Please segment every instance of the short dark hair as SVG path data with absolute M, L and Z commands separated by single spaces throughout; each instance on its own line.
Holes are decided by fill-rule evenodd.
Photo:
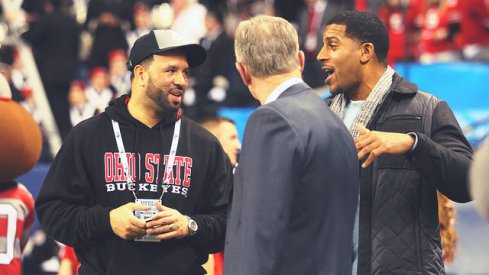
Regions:
M 151 55 L 147 57 L 142 60 L 139 64 L 140 65 L 144 67 L 146 71 L 147 69 L 148 71 L 149 66 L 153 63 L 154 59 L 154 55 Z
M 139 65 L 143 66 L 144 69 L 147 70 L 154 60 L 154 55 L 150 55 L 142 60 L 139 64 Z M 131 73 L 131 78 L 130 76 L 131 82 L 134 78 L 134 71 L 133 67 L 130 71 Z
M 389 49 L 389 36 L 386 28 L 382 21 L 374 14 L 368 12 L 356 11 L 345 11 L 336 15 L 329 20 L 326 25 L 337 24 L 346 26 L 345 35 L 363 43 L 368 42 L 373 44 L 377 58 L 382 63 L 387 63 L 387 56 Z

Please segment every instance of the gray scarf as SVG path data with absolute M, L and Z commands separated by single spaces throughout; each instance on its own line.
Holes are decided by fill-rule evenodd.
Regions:
M 377 108 L 384 100 L 390 89 L 392 82 L 392 78 L 395 72 L 389 65 L 386 70 L 381 77 L 371 92 L 362 106 L 360 111 L 355 118 L 353 124 L 349 130 L 353 138 L 358 137 L 359 133 L 357 128 L 357 124 L 360 123 L 365 126 L 369 123 L 373 116 Z M 340 93 L 334 97 L 332 103 L 330 107 L 339 117 L 343 119 L 344 115 L 345 108 L 348 100 L 344 93 Z

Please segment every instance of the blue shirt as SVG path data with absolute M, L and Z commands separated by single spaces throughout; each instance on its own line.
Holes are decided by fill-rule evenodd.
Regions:
M 362 106 L 365 101 L 364 100 L 356 101 L 350 101 L 346 105 L 343 118 L 342 118 L 344 123 L 348 129 L 352 129 L 351 128 L 356 117 L 360 111 Z M 359 231 L 359 202 L 358 200 L 357 208 L 355 216 L 354 228 L 353 233 L 353 255 L 352 262 L 353 260 L 352 269 L 352 275 L 357 275 L 358 255 Z

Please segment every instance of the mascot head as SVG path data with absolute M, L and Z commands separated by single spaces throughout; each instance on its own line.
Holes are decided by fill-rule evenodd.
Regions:
M 42 145 L 42 135 L 39 127 L 30 114 L 19 104 L 11 100 L 11 92 L 8 83 L 2 74 L 0 74 L 0 167 L 0 184 L 5 183 L 29 171 L 38 161 L 41 153 Z

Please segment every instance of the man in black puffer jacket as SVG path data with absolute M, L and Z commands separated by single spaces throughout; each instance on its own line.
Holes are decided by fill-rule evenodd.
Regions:
M 324 46 L 318 56 L 327 75 L 325 82 L 333 95 L 325 101 L 344 121 L 354 138 L 362 168 L 360 174 L 360 200 L 354 234 L 354 250 L 358 256 L 354 258 L 353 274 L 445 274 L 443 263 L 437 208 L 437 190 L 456 202 L 466 202 L 470 200 L 467 185 L 468 168 L 472 158 L 472 151 L 447 103 L 427 93 L 418 90 L 417 86 L 401 78 L 387 63 L 389 44 L 388 34 L 382 22 L 373 14 L 355 11 L 348 11 L 336 15 L 327 24 L 323 35 Z

